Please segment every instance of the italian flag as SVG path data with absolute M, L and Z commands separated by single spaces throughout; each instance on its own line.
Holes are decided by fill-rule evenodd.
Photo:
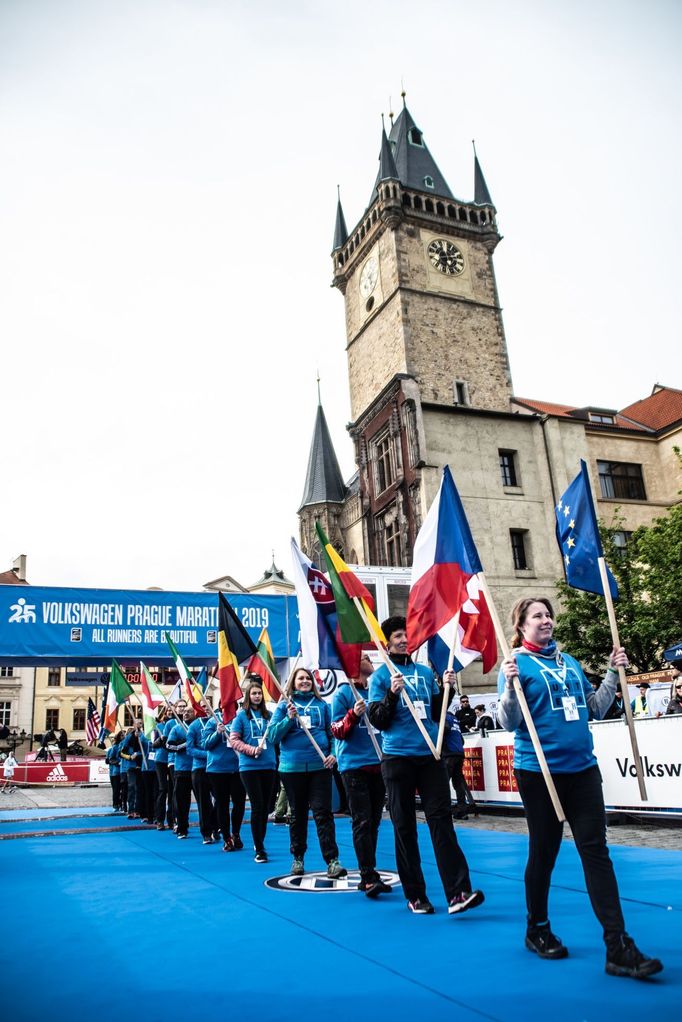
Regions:
M 200 717 L 206 717 L 207 713 L 200 701 L 200 697 L 196 691 L 196 687 L 194 678 L 190 670 L 171 638 L 169 633 L 165 631 L 165 637 L 171 653 L 172 658 L 174 662 L 189 701 L 195 711 L 196 715 Z
M 374 615 L 374 602 L 369 592 L 363 584 L 345 563 L 328 539 L 319 522 L 316 522 L 316 529 L 321 545 L 336 605 L 338 627 L 343 642 L 349 644 L 363 644 L 369 642 L 377 642 L 385 645 L 386 641 L 379 624 Z M 368 628 L 355 602 L 356 598 L 360 603 L 369 626 Z
M 114 660 L 112 664 L 104 708 L 104 718 L 103 729 L 109 734 L 115 731 L 117 724 L 119 706 L 126 702 L 133 693 L 132 687 L 127 681 L 119 664 Z
M 143 712 L 144 731 L 146 738 L 150 737 L 156 726 L 157 708 L 165 702 L 163 694 L 154 680 L 145 664 L 141 660 L 140 665 L 140 700 Z
M 261 678 L 266 699 L 272 702 L 278 702 L 280 695 L 272 676 L 278 677 L 275 664 L 274 657 L 267 629 L 263 628 L 260 634 L 257 645 L 257 651 L 246 664 L 246 672 L 258 675 Z

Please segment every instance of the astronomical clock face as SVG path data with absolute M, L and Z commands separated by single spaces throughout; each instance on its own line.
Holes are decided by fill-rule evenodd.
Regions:
M 448 275 L 456 275 L 461 273 L 464 268 L 464 257 L 460 250 L 451 242 L 445 239 L 435 239 L 429 244 L 427 252 L 431 263 L 438 271 Z
M 368 298 L 375 289 L 378 278 L 378 263 L 375 257 L 371 256 L 365 263 L 361 272 L 359 286 L 362 298 Z

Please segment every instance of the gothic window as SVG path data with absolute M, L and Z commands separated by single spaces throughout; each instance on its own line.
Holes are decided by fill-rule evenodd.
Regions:
M 401 566 L 402 562 L 401 540 L 398 519 L 396 514 L 389 523 L 387 520 L 384 536 L 386 557 L 386 562 L 388 566 Z
M 395 468 L 392 439 L 387 428 L 372 443 L 375 469 L 375 488 L 377 494 L 381 493 L 389 487 L 395 480 Z
M 619 462 L 597 461 L 601 493 L 603 498 L 620 498 L 638 500 L 647 500 L 643 480 L 641 465 Z
M 75 731 L 80 731 L 85 730 L 86 716 L 86 710 L 83 708 L 74 708 L 73 713 L 73 722 L 72 729 Z
M 511 450 L 498 450 L 502 485 L 506 487 L 515 487 L 519 486 L 516 469 L 516 452 Z
M 410 401 L 405 403 L 402 407 L 402 412 L 403 428 L 406 436 L 407 446 L 408 460 L 410 467 L 415 468 L 419 461 L 419 449 L 416 424 L 416 416 L 414 404 Z

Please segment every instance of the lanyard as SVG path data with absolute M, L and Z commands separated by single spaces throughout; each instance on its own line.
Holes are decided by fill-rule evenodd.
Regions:
M 553 678 L 562 686 L 566 696 L 570 695 L 569 689 L 566 683 L 567 665 L 563 660 L 561 666 L 561 672 L 557 671 L 549 667 L 547 663 L 539 660 L 534 655 L 530 654 L 532 660 L 542 669 L 548 671 Z

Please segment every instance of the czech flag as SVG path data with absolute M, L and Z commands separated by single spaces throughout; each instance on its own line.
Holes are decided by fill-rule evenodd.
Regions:
M 408 649 L 412 652 L 448 627 L 469 598 L 467 585 L 471 577 L 483 570 L 461 501 L 448 466 L 445 465 L 439 491 L 418 534 L 414 549 L 411 586 L 407 615 Z

